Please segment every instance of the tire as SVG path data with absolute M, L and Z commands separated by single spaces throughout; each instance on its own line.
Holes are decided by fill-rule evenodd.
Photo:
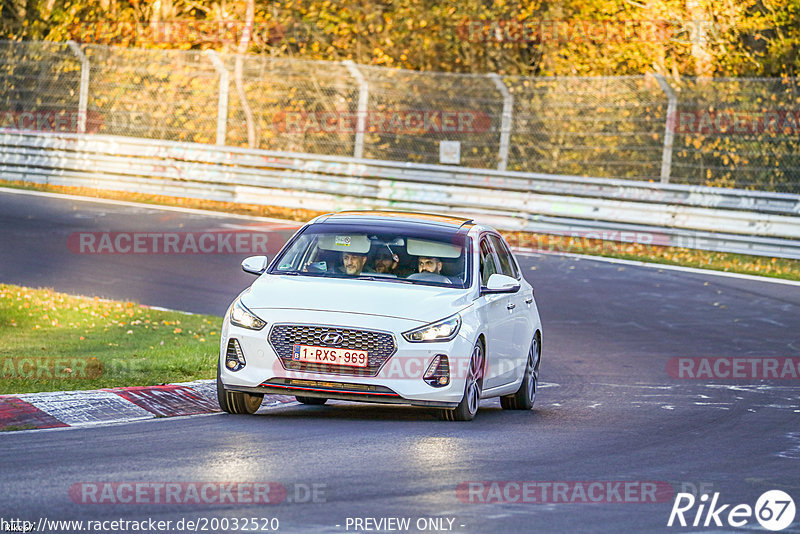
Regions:
M 217 395 L 220 408 L 225 412 L 232 414 L 252 414 L 256 412 L 262 403 L 263 395 L 259 395 L 232 391 L 226 390 L 221 380 L 220 373 L 220 369 L 218 364 L 217 375 Z
M 296 400 L 302 404 L 311 405 L 324 405 L 329 399 L 316 397 L 296 396 Z
M 475 416 L 479 408 L 484 366 L 484 348 L 480 339 L 475 345 L 473 349 L 466 381 L 464 395 L 455 409 L 441 409 L 437 413 L 440 419 L 450 421 L 471 421 Z
M 538 387 L 538 375 L 541 356 L 541 344 L 539 336 L 535 335 L 530 347 L 523 379 L 518 390 L 514 394 L 500 397 L 501 408 L 507 410 L 529 410 L 533 407 Z

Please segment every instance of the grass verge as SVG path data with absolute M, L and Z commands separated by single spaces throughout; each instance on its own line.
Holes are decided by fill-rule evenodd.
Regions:
M 555 251 L 585 254 L 638 261 L 667 264 L 795 280 L 800 280 L 800 260 L 795 260 L 663 246 L 613 242 L 582 237 L 561 236 L 516 232 L 502 232 L 512 245 L 544 251 Z M 324 212 L 270 206 L 230 203 L 215 201 L 104 190 L 0 180 L 0 186 L 31 190 L 45 191 L 108 199 L 131 201 L 158 205 L 175 206 L 255 216 L 272 217 L 302 222 L 307 221 Z
M 566 252 L 599 256 L 654 263 L 674 265 L 729 272 L 794 280 L 800 280 L 800 260 L 776 258 L 653 245 L 613 242 L 582 237 L 546 235 L 515 232 L 502 232 L 511 245 L 543 252 Z
M 157 310 L 131 302 L 110 301 L 55 292 L 49 289 L 36 289 L 4 284 L 0 286 L 0 394 L 92 389 L 112 387 L 151 385 L 214 378 L 219 346 L 220 317 Z

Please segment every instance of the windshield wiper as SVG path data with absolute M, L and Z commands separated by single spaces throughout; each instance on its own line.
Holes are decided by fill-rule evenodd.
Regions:
M 411 281 L 392 277 L 372 276 L 359 275 L 358 279 L 362 280 L 381 281 L 385 281 L 402 283 L 407 284 L 413 284 L 413 282 Z

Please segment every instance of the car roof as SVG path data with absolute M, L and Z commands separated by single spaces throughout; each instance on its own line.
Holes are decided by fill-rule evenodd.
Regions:
M 392 222 L 433 225 L 457 229 L 463 227 L 469 228 L 474 225 L 473 220 L 469 219 L 435 214 L 393 211 L 372 211 L 362 210 L 360 211 L 345 211 L 323 215 L 315 219 L 313 223 L 365 222 Z

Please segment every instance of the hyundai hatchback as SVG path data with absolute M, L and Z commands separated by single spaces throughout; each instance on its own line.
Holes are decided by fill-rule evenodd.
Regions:
M 242 269 L 259 277 L 228 308 L 223 323 L 217 381 L 220 408 L 229 413 L 252 414 L 259 408 L 264 394 L 294 395 L 300 403 L 322 405 L 329 399 L 428 406 L 445 420 L 472 421 L 482 399 L 499 397 L 503 409 L 530 410 L 535 401 L 541 357 L 542 329 L 532 286 L 523 278 L 519 265 L 503 237 L 491 227 L 467 219 L 425 214 L 363 211 L 321 215 L 302 227 L 270 262 L 265 256 L 252 256 L 242 261 Z

